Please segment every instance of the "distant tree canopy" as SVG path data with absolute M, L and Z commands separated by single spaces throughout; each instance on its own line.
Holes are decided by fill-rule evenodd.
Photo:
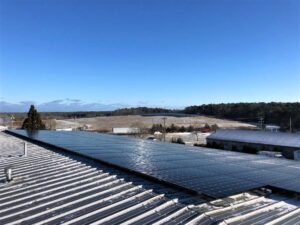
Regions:
M 32 131 L 41 129 L 45 129 L 45 124 L 43 123 L 39 114 L 35 108 L 32 104 L 27 115 L 27 117 L 24 121 L 22 127 L 22 129 L 26 129 Z
M 259 118 L 262 117 L 264 118 L 264 123 L 269 124 L 277 124 L 284 130 L 289 129 L 290 117 L 292 120 L 292 128 L 300 128 L 300 103 L 278 103 L 273 102 L 269 103 L 240 103 L 218 104 L 211 104 L 196 106 L 192 106 L 184 108 L 184 113 L 191 114 L 200 114 L 212 116 L 220 118 L 225 118 L 243 121 L 248 122 L 258 122 Z
M 195 127 L 191 126 L 191 125 L 186 127 L 184 126 L 176 126 L 175 124 L 171 124 L 171 126 L 166 126 L 166 128 L 165 128 L 167 133 L 187 132 L 205 132 L 214 131 L 220 128 L 218 126 L 217 124 L 214 124 L 210 126 L 207 124 L 206 123 L 204 127 Z M 153 124 L 151 128 L 150 127 L 150 132 L 153 133 L 157 132 L 157 131 L 162 133 L 164 132 L 164 128 L 162 124 Z
M 107 116 L 112 116 L 133 115 L 143 115 L 152 114 L 169 113 L 174 111 L 172 110 L 160 108 L 136 107 L 138 108 L 127 108 L 119 109 L 112 111 L 93 111 L 73 112 L 44 112 L 40 114 L 46 117 L 48 116 L 55 116 L 59 118 L 74 118 L 86 118 L 90 117 Z
M 136 108 L 129 108 L 119 109 L 112 112 L 112 115 L 135 115 L 150 114 L 167 113 L 172 112 L 172 110 L 160 108 L 154 108 L 142 107 L 138 107 Z

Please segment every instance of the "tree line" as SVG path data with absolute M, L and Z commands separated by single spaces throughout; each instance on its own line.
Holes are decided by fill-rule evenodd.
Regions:
M 133 115 L 146 115 L 151 114 L 168 113 L 173 112 L 173 110 L 160 108 L 136 107 L 138 108 L 127 108 L 119 109 L 112 111 L 91 111 L 59 112 L 39 112 L 42 118 L 54 117 L 57 119 L 63 119 L 82 118 L 94 117 L 103 116 L 112 116 Z M 15 117 L 22 118 L 26 117 L 26 113 L 13 113 Z M 0 113 L 2 117 L 6 116 L 10 116 L 12 113 Z
M 216 117 L 237 120 L 247 122 L 258 122 L 262 119 L 264 124 L 272 124 L 279 125 L 282 130 L 288 130 L 290 125 L 290 120 L 292 123 L 292 129 L 300 129 L 300 103 L 277 103 L 273 102 L 269 103 L 260 103 L 239 103 L 217 104 L 208 104 L 196 106 L 191 106 L 184 108 L 183 112 L 187 114 L 198 114 Z
M 150 132 L 153 133 L 157 132 L 157 131 L 162 133 L 165 132 L 169 133 L 188 132 L 210 132 L 219 129 L 219 128 L 216 123 L 212 125 L 206 124 L 202 127 L 195 127 L 191 125 L 186 127 L 184 126 L 179 126 L 172 124 L 169 126 L 164 127 L 162 124 L 153 124 L 151 128 L 150 127 Z

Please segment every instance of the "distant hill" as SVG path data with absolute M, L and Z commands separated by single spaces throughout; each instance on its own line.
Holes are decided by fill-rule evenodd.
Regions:
M 189 116 L 199 115 L 210 116 L 223 119 L 228 119 L 246 122 L 258 123 L 259 119 L 263 118 L 265 124 L 272 124 L 279 125 L 284 130 L 289 130 L 290 117 L 292 120 L 292 129 L 300 129 L 300 103 L 277 103 L 273 102 L 269 103 L 260 103 L 239 103 L 217 104 L 207 104 L 195 106 L 189 106 L 182 110 L 174 110 L 162 108 L 139 107 L 131 108 L 123 108 L 110 111 L 90 111 L 68 112 L 40 112 L 43 118 L 69 119 L 72 118 L 84 118 L 102 116 L 116 116 L 131 115 L 154 116 L 173 116 L 177 117 L 184 116 Z M 26 113 L 14 113 L 15 117 L 21 120 L 26 117 Z M 9 117 L 11 113 L 0 113 L 0 118 Z

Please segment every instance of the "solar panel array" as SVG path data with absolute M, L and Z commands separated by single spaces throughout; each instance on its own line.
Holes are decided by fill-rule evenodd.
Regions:
M 268 145 L 283 146 L 295 148 L 300 148 L 300 136 L 299 134 L 295 134 L 279 132 L 272 132 L 260 131 L 248 130 L 226 129 L 222 129 L 217 131 L 209 136 L 208 137 L 209 139 L 218 140 L 228 141 L 243 142 Z
M 300 163 L 296 161 L 272 158 L 261 156 L 242 153 L 195 147 L 137 139 L 127 137 L 87 132 L 72 132 L 40 131 L 34 134 L 29 133 L 23 130 L 11 130 L 13 133 L 69 150 L 70 151 L 123 168 L 131 170 L 184 188 L 216 198 L 223 197 L 268 185 L 286 189 L 300 193 Z

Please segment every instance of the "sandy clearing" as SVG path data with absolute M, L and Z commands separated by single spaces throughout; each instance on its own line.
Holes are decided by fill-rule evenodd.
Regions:
M 149 116 L 132 115 L 128 116 L 108 116 L 104 117 L 82 118 L 74 120 L 73 119 L 65 120 L 56 120 L 56 128 L 65 128 L 70 127 L 75 128 L 76 126 L 91 125 L 91 130 L 106 130 L 111 131 L 115 127 L 129 127 L 150 128 L 154 124 L 163 124 L 163 120 L 164 116 Z M 166 116 L 166 126 L 170 126 L 172 124 L 179 126 L 187 126 L 191 125 L 195 127 L 203 127 L 206 123 L 210 125 L 217 124 L 221 128 L 254 128 L 254 126 L 250 124 L 234 121 L 214 118 L 202 116 L 188 117 L 178 117 Z

